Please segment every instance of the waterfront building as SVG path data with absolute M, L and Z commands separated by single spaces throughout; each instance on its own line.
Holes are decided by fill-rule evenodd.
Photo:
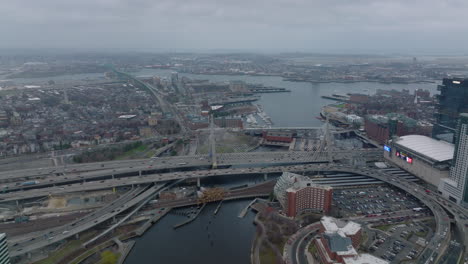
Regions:
M 263 134 L 263 138 L 268 141 L 278 142 L 282 142 L 289 143 L 293 141 L 293 134 L 292 132 L 284 131 L 264 131 Z
M 455 148 L 453 144 L 443 141 L 434 139 L 430 137 L 418 135 L 406 135 L 408 136 L 396 137 L 389 142 L 389 144 L 384 146 L 384 158 L 388 161 L 418 177 L 426 182 L 438 187 L 441 180 L 449 177 L 450 166 L 451 164 Z
M 455 132 L 455 148 L 452 166 L 450 170 L 450 177 L 442 180 L 439 186 L 439 190 L 443 196 L 465 207 L 468 207 L 468 113 L 462 113 L 459 118 L 457 128 Z
M 440 91 L 440 95 L 437 95 L 437 101 L 435 117 L 436 121 L 432 135 L 435 138 L 441 139 L 453 143 L 455 139 L 454 136 L 457 126 L 457 120 L 460 113 L 468 113 L 468 79 L 452 78 L 444 78 L 442 84 L 436 88 Z
M 283 174 L 277 182 L 274 188 L 274 192 L 276 197 L 282 206 L 284 213 L 289 217 L 294 217 L 302 213 L 308 212 L 323 213 L 328 214 L 331 208 L 332 198 L 332 188 L 329 186 L 315 184 L 307 177 L 292 173 L 284 172 Z
M 369 100 L 369 95 L 354 93 L 349 95 L 349 102 L 353 103 L 357 103 L 364 104 L 368 102 Z
M 8 246 L 6 235 L 5 233 L 0 233 L 0 264 L 10 264 L 10 260 Z

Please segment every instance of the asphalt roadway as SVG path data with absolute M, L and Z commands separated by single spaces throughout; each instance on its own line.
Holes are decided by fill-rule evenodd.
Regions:
M 109 205 L 98 210 L 78 220 L 45 233 L 35 233 L 30 236 L 22 236 L 20 240 L 9 240 L 10 257 L 15 257 L 40 248 L 44 247 L 80 233 L 108 220 L 146 199 L 161 189 L 162 185 L 156 185 L 144 191 L 144 188 L 139 188 L 133 189 Z

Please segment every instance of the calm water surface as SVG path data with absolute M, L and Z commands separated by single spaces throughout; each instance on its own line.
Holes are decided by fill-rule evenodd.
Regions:
M 216 216 L 213 213 L 217 205 L 216 203 L 207 205 L 198 218 L 191 223 L 177 229 L 173 229 L 173 225 L 181 222 L 188 218 L 182 216 L 171 214 L 167 215 L 157 223 L 140 238 L 136 240 L 136 244 L 124 263 L 127 264 L 152 264 L 156 263 L 165 264 L 199 263 L 210 264 L 237 264 L 250 263 L 250 250 L 255 232 L 255 226 L 253 225 L 254 213 L 250 212 L 242 219 L 237 217 L 239 213 L 251 200 L 243 200 L 224 203 Z
M 321 126 L 322 122 L 314 117 L 318 116 L 322 107 L 335 101 L 321 98 L 324 95 L 354 93 L 374 94 L 378 89 L 389 90 L 400 90 L 407 89 L 412 92 L 417 89 L 427 89 L 433 94 L 436 92 L 437 84 L 433 83 L 411 84 L 400 84 L 362 83 L 326 83 L 314 84 L 303 82 L 293 82 L 283 81 L 281 77 L 271 76 L 242 76 L 220 75 L 204 75 L 179 73 L 179 77 L 184 76 L 194 79 L 204 79 L 216 82 L 226 82 L 232 80 L 242 80 L 248 83 L 256 83 L 289 89 L 292 93 L 281 93 L 261 94 L 261 98 L 257 103 L 262 105 L 266 113 L 270 116 L 276 127 L 293 126 Z M 169 78 L 172 70 L 148 69 L 144 69 L 132 74 L 136 76 L 144 77 L 148 77 L 156 75 L 163 77 Z

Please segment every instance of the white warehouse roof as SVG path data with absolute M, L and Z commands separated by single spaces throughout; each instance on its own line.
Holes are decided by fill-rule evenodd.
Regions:
M 455 148 L 454 145 L 447 142 L 434 139 L 426 136 L 416 135 L 408 135 L 406 136 L 401 136 L 395 141 L 396 145 L 403 147 L 425 156 L 436 161 L 440 162 L 449 160 L 453 159 L 454 151 Z

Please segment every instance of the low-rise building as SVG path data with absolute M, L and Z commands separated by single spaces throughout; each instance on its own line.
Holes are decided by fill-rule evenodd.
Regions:
M 352 242 L 352 247 L 358 247 L 361 241 L 361 225 L 357 223 L 350 221 L 345 221 L 331 217 L 325 216 L 321 218 L 320 224 L 321 224 L 320 232 L 325 233 L 337 233 L 342 236 L 350 238 Z
M 276 142 L 284 142 L 289 143 L 293 141 L 293 134 L 292 132 L 284 131 L 265 131 L 263 134 L 263 138 L 265 138 L 265 140 Z
M 344 221 L 331 217 L 323 216 L 320 222 L 321 226 L 319 231 L 320 237 L 315 239 L 313 242 L 317 250 L 318 256 L 320 258 L 320 262 L 326 264 L 335 264 L 339 263 L 344 264 L 387 264 L 388 262 L 369 254 L 359 254 L 355 248 L 358 248 L 361 241 L 361 225 L 351 221 Z

